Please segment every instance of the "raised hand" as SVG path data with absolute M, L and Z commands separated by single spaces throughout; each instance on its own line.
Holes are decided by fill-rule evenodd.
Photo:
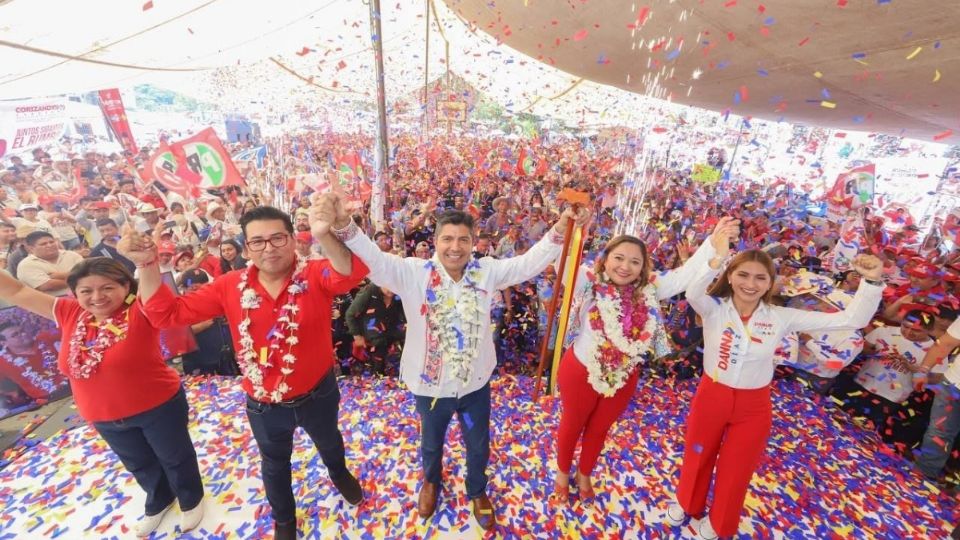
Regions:
M 732 217 L 721 217 L 709 239 L 715 250 L 718 257 L 725 258 L 730 252 L 730 243 L 740 236 L 740 220 Z
M 336 218 L 336 212 L 330 192 L 318 195 L 314 196 L 312 204 L 308 213 L 308 219 L 311 226 L 311 232 L 314 238 L 320 238 L 329 233 L 332 226 Z
M 569 206 L 564 210 L 555 226 L 555 230 L 561 234 L 565 234 L 567 226 L 571 220 L 578 226 L 583 226 L 589 223 L 591 215 L 590 209 L 582 205 Z
M 883 275 L 883 264 L 878 257 L 865 253 L 861 253 L 855 257 L 851 264 L 854 269 L 865 278 L 871 280 L 881 280 Z
M 150 235 L 138 232 L 128 223 L 123 224 L 122 235 L 117 245 L 118 252 L 138 266 L 144 266 L 152 263 L 157 260 L 158 256 L 157 244 Z

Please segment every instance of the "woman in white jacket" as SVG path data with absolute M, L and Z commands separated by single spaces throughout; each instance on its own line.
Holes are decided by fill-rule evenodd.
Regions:
M 774 372 L 773 356 L 777 345 L 787 333 L 833 329 L 852 329 L 865 327 L 878 309 L 883 289 L 882 264 L 875 256 L 861 254 L 853 262 L 854 268 L 864 277 L 854 298 L 843 311 L 827 314 L 775 306 L 769 303 L 776 273 L 772 259 L 765 252 L 754 250 L 742 252 L 732 259 L 718 280 L 709 288 L 729 252 L 729 243 L 719 242 L 716 255 L 686 289 L 686 298 L 704 321 L 704 373 L 688 413 L 685 437 L 685 447 L 676 499 L 667 510 L 668 521 L 681 524 L 686 515 L 703 515 L 711 482 L 715 480 L 713 504 L 708 515 L 698 523 L 700 538 L 735 535 L 750 479 L 761 461 L 772 423 L 770 387 Z M 717 227 L 737 223 L 725 217 Z M 738 234 L 738 227 L 731 230 L 731 242 Z
M 605 443 L 607 432 L 627 407 L 636 389 L 641 365 L 668 352 L 659 301 L 680 293 L 716 253 L 713 243 L 727 243 L 730 232 L 718 226 L 713 234 L 681 268 L 658 274 L 651 274 L 651 263 L 644 243 L 634 236 L 622 235 L 614 238 L 606 245 L 593 268 L 580 267 L 571 312 L 573 316 L 571 332 L 576 338 L 561 360 L 557 377 L 562 408 L 557 437 L 557 469 L 553 498 L 555 502 L 566 503 L 569 489 L 569 475 L 576 446 L 580 442 L 581 448 L 576 478 L 580 499 L 588 499 L 594 496 L 590 477 Z

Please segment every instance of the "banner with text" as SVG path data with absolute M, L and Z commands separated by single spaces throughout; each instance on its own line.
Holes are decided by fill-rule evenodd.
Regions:
M 49 98 L 14 101 L 0 101 L 0 158 L 7 154 L 21 154 L 39 146 L 44 146 L 58 141 L 63 133 L 67 122 L 66 101 L 62 98 Z
M 124 106 L 118 89 L 108 89 L 98 91 L 99 97 L 100 107 L 114 133 L 117 137 L 124 150 L 129 152 L 134 155 L 138 153 L 138 149 L 134 140 L 132 132 L 126 115 Z

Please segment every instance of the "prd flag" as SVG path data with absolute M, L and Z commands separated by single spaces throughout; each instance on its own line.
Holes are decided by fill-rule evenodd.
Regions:
M 196 186 L 202 189 L 219 188 L 233 185 L 244 186 L 245 182 L 220 140 L 212 128 L 207 128 L 189 138 L 171 145 L 171 150 L 178 161 L 178 169 L 182 169 L 179 162 L 181 152 L 184 159 L 183 163 L 192 175 L 184 179 L 190 182 L 197 178 Z

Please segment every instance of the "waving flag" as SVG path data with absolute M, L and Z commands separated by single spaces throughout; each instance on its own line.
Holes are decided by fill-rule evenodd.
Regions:
M 171 150 L 178 161 L 178 175 L 185 168 L 189 170 L 184 179 L 197 185 L 200 189 L 215 188 L 220 188 L 233 185 L 244 186 L 245 182 L 220 140 L 212 128 L 207 128 L 192 137 L 171 145 Z M 182 166 L 180 160 L 181 154 L 183 157 Z

